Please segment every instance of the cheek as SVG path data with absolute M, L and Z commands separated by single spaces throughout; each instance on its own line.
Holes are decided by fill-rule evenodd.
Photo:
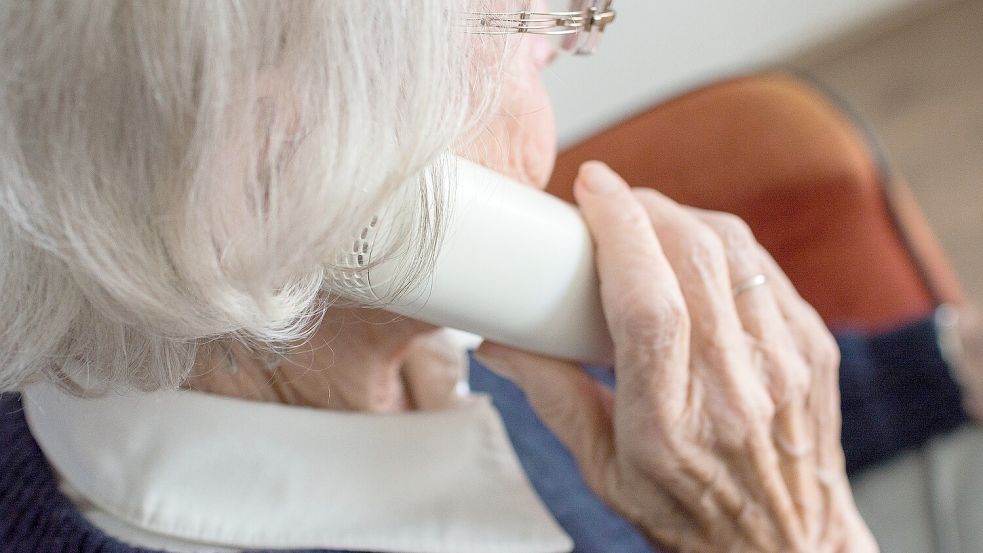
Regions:
M 555 116 L 552 103 L 539 74 L 535 73 L 525 82 L 520 95 L 516 98 L 515 107 L 505 118 L 508 136 L 513 147 L 509 165 L 513 176 L 525 183 L 541 189 L 545 188 L 552 172 L 557 154 Z
M 529 48 L 536 43 L 528 40 L 516 55 L 504 84 L 501 103 L 497 112 L 490 121 L 468 157 L 482 164 L 531 186 L 544 189 L 552 172 L 557 153 L 555 120 L 553 106 L 540 75 L 541 66 L 530 53 Z

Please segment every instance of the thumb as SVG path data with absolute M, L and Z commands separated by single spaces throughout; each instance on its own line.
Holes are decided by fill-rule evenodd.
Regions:
M 576 460 L 586 483 L 601 496 L 606 496 L 608 477 L 614 467 L 614 445 L 612 419 L 613 393 L 602 384 L 594 380 L 576 364 L 524 352 L 486 341 L 475 351 L 475 358 L 489 369 L 512 381 L 524 391 L 531 405 L 546 426 L 564 443 Z

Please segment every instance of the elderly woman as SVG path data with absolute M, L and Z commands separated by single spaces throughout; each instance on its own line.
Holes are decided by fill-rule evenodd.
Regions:
M 551 41 L 529 34 L 518 40 L 496 32 L 504 16 L 465 17 L 457 0 L 366 2 L 37 2 L 0 4 L 0 235 L 2 296 L 0 314 L 0 389 L 22 392 L 5 396 L 0 425 L 0 550 L 196 551 L 313 549 L 412 552 L 559 552 L 575 547 L 529 487 L 500 420 L 485 397 L 460 391 L 462 360 L 441 329 L 339 300 L 327 276 L 336 256 L 385 198 L 404 197 L 407 209 L 420 209 L 429 183 L 447 183 L 456 152 L 534 187 L 543 188 L 555 157 L 552 111 L 538 74 L 557 53 Z M 726 215 L 689 210 L 652 191 L 635 189 L 600 163 L 585 164 L 574 186 L 579 207 L 594 236 L 604 310 L 615 345 L 617 386 L 613 391 L 570 364 L 486 342 L 477 353 L 486 365 L 519 384 L 540 417 L 571 451 L 586 484 L 653 544 L 681 551 L 873 551 L 877 548 L 854 506 L 839 443 L 836 346 L 821 322 L 740 222 Z M 418 259 L 407 279 L 425 275 L 440 238 L 441 221 L 427 221 L 408 240 Z M 529 8 L 521 3 L 493 2 L 472 9 L 500 14 Z M 565 45 L 589 48 L 587 35 Z

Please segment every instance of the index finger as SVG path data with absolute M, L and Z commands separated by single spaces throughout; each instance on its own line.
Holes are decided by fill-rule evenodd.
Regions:
M 688 370 L 690 321 L 678 281 L 655 233 L 647 212 L 635 197 L 627 183 L 601 162 L 588 162 L 582 165 L 574 186 L 574 194 L 595 241 L 597 267 L 604 313 L 615 345 L 616 369 L 620 381 L 637 390 L 631 383 L 656 386 L 654 391 L 667 388 L 684 392 L 688 379 Z

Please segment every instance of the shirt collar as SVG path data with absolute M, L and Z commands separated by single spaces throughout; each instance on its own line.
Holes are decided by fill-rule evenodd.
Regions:
M 444 411 L 386 415 L 337 412 L 241 400 L 185 391 L 83 400 L 64 395 L 50 385 L 36 385 L 27 390 L 24 405 L 33 436 L 62 478 L 86 501 L 131 526 L 171 538 L 212 545 L 254 549 L 333 549 L 427 553 L 553 553 L 569 551 L 573 545 L 534 493 L 519 464 L 499 417 L 486 396 L 469 396 L 459 407 Z

